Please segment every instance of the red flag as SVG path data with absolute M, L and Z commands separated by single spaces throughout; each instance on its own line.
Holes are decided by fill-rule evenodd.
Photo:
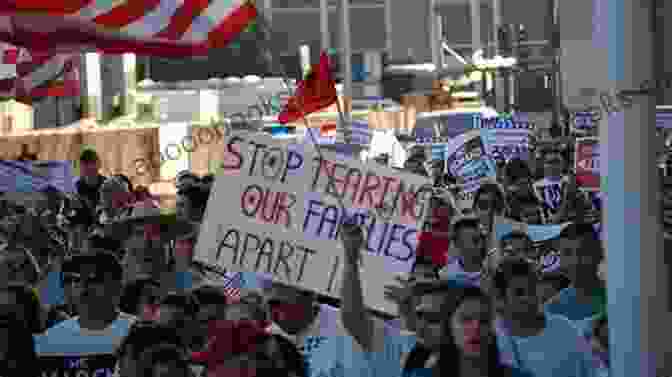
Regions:
M 115 1 L 71 0 L 58 1 L 48 0 L 0 0 L 0 40 L 19 46 L 41 51 L 62 52 L 96 51 L 115 54 L 124 53 L 171 57 L 206 55 L 213 48 L 224 47 L 256 20 L 257 10 L 252 0 L 137 0 Z
M 335 82 L 331 74 L 329 60 L 327 54 L 323 52 L 320 57 L 320 61 L 318 65 L 313 65 L 311 71 L 304 80 L 300 82 L 294 96 L 289 99 L 287 104 L 281 113 L 279 114 L 278 121 L 283 124 L 294 122 L 309 114 L 320 110 L 331 105 L 337 101 L 337 94 Z
M 18 101 L 29 104 L 36 98 L 49 97 L 76 96 L 80 95 L 79 66 L 79 58 L 77 54 L 63 54 L 43 53 L 14 46 L 0 42 L 0 53 L 2 53 L 2 62 L 0 62 L 0 97 L 9 98 L 14 98 Z

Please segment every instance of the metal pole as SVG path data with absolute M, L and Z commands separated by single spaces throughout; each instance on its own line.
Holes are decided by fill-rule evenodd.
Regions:
M 320 0 L 320 20 L 321 42 L 321 49 L 326 52 L 330 47 L 329 18 L 329 11 L 328 0 Z
M 502 23 L 501 4 L 501 0 L 492 0 L 493 20 L 493 38 L 495 49 L 495 54 L 499 54 L 499 44 L 498 31 Z
M 481 26 L 480 8 L 481 6 L 480 0 L 470 0 L 471 23 L 471 27 L 472 49 L 473 49 L 472 54 L 478 50 L 482 49 Z
M 630 377 L 634 375 L 645 377 L 669 375 L 670 370 L 665 370 L 668 351 L 669 337 L 666 331 L 660 331 L 660 324 L 668 322 L 670 317 L 669 278 L 669 261 L 666 256 L 659 212 L 660 179 L 655 158 L 655 96 L 644 95 L 633 97 L 633 104 L 607 117 L 600 125 L 602 191 L 606 194 L 603 214 L 605 247 L 608 257 L 607 289 L 608 299 L 610 354 L 610 375 L 614 377 Z M 593 22 L 596 28 L 593 33 L 593 49 L 607 49 L 604 65 L 597 65 L 598 69 L 605 69 L 609 79 L 609 93 L 619 90 L 634 89 L 654 78 L 653 54 L 656 47 L 650 26 L 649 7 L 653 6 L 652 1 L 630 0 L 595 0 L 596 18 Z
M 353 96 L 352 71 L 352 59 L 351 36 L 350 13 L 350 0 L 339 0 L 339 13 L 341 21 L 341 39 L 340 37 L 342 67 L 344 76 L 343 79 L 343 91 L 342 95 L 344 100 L 344 110 L 343 108 L 344 121 L 340 128 L 338 134 L 346 136 L 344 142 L 350 143 L 350 124 L 351 118 L 350 109 L 346 102 L 351 100 Z
M 430 20 L 430 44 L 432 56 L 432 62 L 437 69 L 442 69 L 441 55 L 442 57 L 442 48 L 441 41 L 442 37 L 440 33 L 440 17 L 437 10 L 438 0 L 430 0 L 429 15 L 428 19 Z

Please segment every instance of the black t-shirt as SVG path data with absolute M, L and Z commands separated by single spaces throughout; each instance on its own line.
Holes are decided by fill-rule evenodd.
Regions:
M 100 189 L 102 185 L 105 181 L 106 177 L 98 175 L 95 185 L 90 185 L 86 183 L 81 179 L 76 182 L 76 188 L 78 195 L 85 199 L 87 201 L 84 203 L 87 207 L 85 211 L 93 215 L 96 206 L 99 202 L 100 198 Z M 94 219 L 88 218 L 86 219 L 87 225 L 91 225 Z
M 76 184 L 76 188 L 79 195 L 95 203 L 98 203 L 99 197 L 99 192 L 102 185 L 107 178 L 103 176 L 98 174 L 96 182 L 93 186 L 86 183 L 83 179 L 78 180 Z

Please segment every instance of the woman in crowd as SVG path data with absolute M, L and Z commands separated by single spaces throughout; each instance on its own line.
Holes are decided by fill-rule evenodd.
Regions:
M 154 279 L 148 278 L 133 280 L 125 284 L 120 301 L 120 310 L 125 313 L 131 314 L 135 316 L 140 317 L 145 320 L 150 320 L 154 318 L 157 305 L 160 299 L 160 283 Z
M 492 230 L 494 216 L 503 216 L 508 208 L 502 191 L 498 184 L 488 183 L 482 185 L 477 191 L 474 197 L 473 209 L 481 224 L 481 230 L 484 235 L 489 235 Z
M 142 377 L 144 372 L 144 364 L 142 362 L 142 356 L 143 352 L 158 344 L 167 344 L 182 348 L 186 354 L 186 349 L 175 329 L 166 326 L 162 326 L 152 322 L 137 322 L 131 328 L 128 334 L 119 346 L 117 354 L 117 363 L 116 372 L 119 377 Z
M 260 377 L 264 376 L 285 377 L 307 377 L 304 360 L 297 348 L 289 341 L 281 336 L 270 335 L 264 324 L 256 321 L 215 321 L 210 324 L 211 341 L 206 351 L 192 353 L 192 361 L 207 365 L 207 377 Z
M 517 369 L 501 364 L 493 324 L 493 309 L 489 297 L 477 287 L 463 286 L 456 293 L 453 299 L 447 301 L 442 311 L 445 315 L 442 325 L 442 333 L 444 338 L 439 360 L 435 367 L 431 369 L 416 369 L 410 375 L 416 377 L 446 376 L 465 377 L 490 377 L 499 376 L 516 377 L 531 376 L 527 373 Z
M 170 344 L 158 344 L 143 352 L 140 357 L 140 361 L 142 372 L 141 377 L 192 377 L 189 365 L 189 360 L 184 349 L 178 346 Z

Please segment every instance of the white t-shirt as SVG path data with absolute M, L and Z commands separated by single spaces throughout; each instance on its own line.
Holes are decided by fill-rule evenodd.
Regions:
M 394 372 L 400 373 L 399 362 L 402 354 L 410 348 L 407 344 L 411 338 L 403 335 L 400 330 L 386 324 L 381 320 L 374 318 L 373 345 L 371 352 L 366 352 L 349 334 L 342 323 L 339 309 L 326 305 L 321 305 L 319 313 L 312 325 L 300 334 L 293 336 L 287 334 L 275 324 L 271 326 L 271 332 L 286 337 L 300 348 L 309 366 L 308 376 L 313 377 L 332 377 L 357 376 L 366 377 L 378 375 L 388 377 L 395 377 Z
M 531 372 L 534 376 L 543 377 L 594 377 L 597 371 L 592 356 L 586 346 L 585 340 L 581 336 L 577 328 L 568 320 L 561 316 L 546 314 L 546 326 L 538 335 L 527 337 L 519 337 L 508 335 L 506 329 L 499 325 L 497 339 L 503 363 Z
M 49 329 L 44 334 L 34 335 L 36 352 L 40 356 L 66 356 L 71 355 L 82 356 L 94 354 L 101 354 L 114 353 L 128 333 L 131 326 L 138 320 L 134 316 L 124 313 L 120 313 L 117 319 L 106 328 L 101 330 L 91 330 L 81 328 L 79 324 L 79 317 L 75 317 L 57 324 Z
M 118 375 L 118 365 L 116 355 L 119 346 L 128 333 L 136 318 L 130 314 L 120 313 L 117 319 L 106 328 L 101 330 L 91 330 L 81 328 L 77 317 L 61 322 L 47 330 L 44 334 L 35 335 L 35 348 L 39 358 L 44 375 L 53 376 L 98 375 L 108 376 Z

